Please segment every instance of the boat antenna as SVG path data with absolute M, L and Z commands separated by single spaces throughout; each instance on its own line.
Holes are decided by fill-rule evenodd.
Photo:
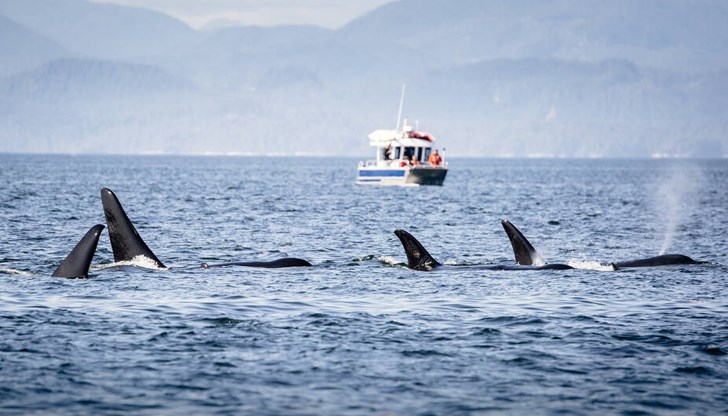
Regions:
M 402 87 L 400 100 L 398 113 L 396 130 L 399 130 L 400 126 L 401 118 L 402 114 L 403 104 L 406 86 L 407 85 L 403 83 Z

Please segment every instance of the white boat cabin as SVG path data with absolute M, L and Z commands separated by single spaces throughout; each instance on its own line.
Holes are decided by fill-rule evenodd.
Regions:
M 407 124 L 406 119 L 401 130 L 377 130 L 369 134 L 370 146 L 376 148 L 376 160 L 371 160 L 359 163 L 357 185 L 442 185 L 447 172 L 447 163 L 442 155 L 433 145 L 435 138 L 428 133 L 416 130 Z

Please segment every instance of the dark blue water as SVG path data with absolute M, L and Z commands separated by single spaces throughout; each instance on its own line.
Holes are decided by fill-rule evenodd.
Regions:
M 726 414 L 728 410 L 728 184 L 728 161 L 450 160 L 451 171 L 443 187 L 403 188 L 355 187 L 355 159 L 60 156 L 0 155 L 0 414 L 233 414 L 280 415 L 358 414 L 393 415 L 556 414 Z M 105 223 L 98 191 L 105 186 L 115 191 L 145 241 L 170 270 L 115 267 L 106 231 L 102 236 L 89 279 L 50 278 L 50 274 L 91 225 Z M 568 262 L 581 268 L 568 271 L 491 271 L 459 269 L 428 273 L 409 270 L 394 228 L 408 229 L 444 264 L 494 264 L 514 262 L 510 246 L 499 220 L 510 218 L 550 262 Z M 662 251 L 689 255 L 707 264 L 607 272 L 601 263 L 655 255 Z M 178 268 L 203 262 L 268 260 L 288 256 L 303 257 L 315 267 L 271 270 L 243 268 L 208 269 Z

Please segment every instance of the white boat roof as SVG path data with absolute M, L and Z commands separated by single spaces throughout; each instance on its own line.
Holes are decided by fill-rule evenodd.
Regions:
M 394 142 L 401 146 L 414 147 L 432 147 L 432 143 L 436 140 L 433 136 L 426 132 L 410 130 L 408 131 L 379 129 L 374 131 L 368 135 L 370 142 L 370 146 L 377 147 L 383 147 Z

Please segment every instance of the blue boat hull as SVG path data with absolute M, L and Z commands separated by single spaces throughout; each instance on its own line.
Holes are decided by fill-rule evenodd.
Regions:
M 359 168 L 358 173 L 357 184 L 362 185 L 382 185 L 405 186 L 427 185 L 442 186 L 447 173 L 447 168 L 427 166 L 417 166 L 417 167 L 406 169 L 373 169 Z

